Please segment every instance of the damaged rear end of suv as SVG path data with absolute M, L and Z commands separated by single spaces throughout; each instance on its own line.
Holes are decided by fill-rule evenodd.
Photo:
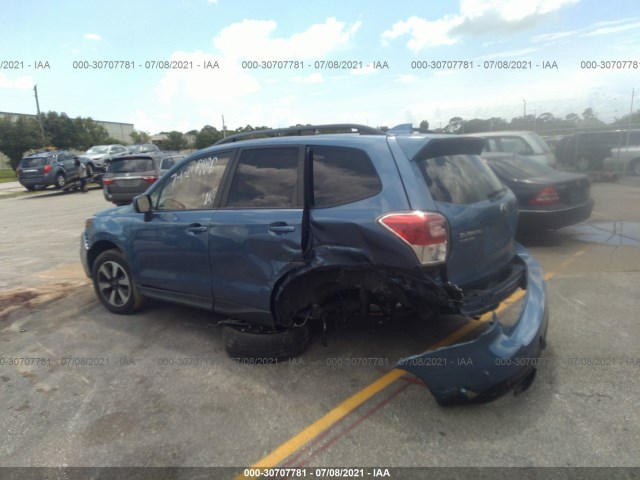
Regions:
M 545 285 L 541 267 L 514 238 L 517 225 L 517 200 L 480 157 L 485 139 L 452 135 L 389 134 L 363 126 L 333 125 L 250 133 L 262 138 L 230 137 L 184 160 L 143 196 L 135 198 L 133 208 L 94 216 L 83 236 L 80 255 L 102 303 L 115 313 L 130 313 L 142 295 L 209 308 L 228 319 L 222 322 L 225 347 L 232 357 L 294 356 L 302 352 L 309 342 L 308 325 L 316 321 L 326 329 L 326 322 L 368 316 L 373 312 L 392 319 L 412 315 L 422 318 L 462 315 L 472 322 L 490 318 L 483 333 L 468 341 L 408 356 L 396 365 L 422 379 L 440 405 L 487 402 L 511 390 L 522 391 L 532 383 L 547 331 L 548 315 Z M 215 183 L 203 207 L 178 196 L 183 184 Z M 127 275 L 124 305 L 109 305 L 120 282 L 108 276 L 115 264 Z M 170 221 L 186 231 L 181 242 L 182 230 L 171 230 L 175 243 L 187 251 L 182 259 L 180 249 L 171 249 L 165 244 Z M 117 231 L 107 233 L 108 225 L 117 225 Z

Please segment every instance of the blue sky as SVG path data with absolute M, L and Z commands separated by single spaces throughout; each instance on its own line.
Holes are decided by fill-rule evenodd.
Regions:
M 640 98 L 640 9 L 637 0 L 466 0 L 385 2 L 370 0 L 297 2 L 232 0 L 192 0 L 156 2 L 145 0 L 79 1 L 0 0 L 3 25 L 0 36 L 0 111 L 35 113 L 32 85 L 38 84 L 41 111 L 55 111 L 102 120 L 133 123 L 136 129 L 151 132 L 198 129 L 207 124 L 220 128 L 223 114 L 229 129 L 249 124 L 282 127 L 294 124 L 352 122 L 376 126 L 428 120 L 432 127 L 445 126 L 452 116 L 488 118 L 496 115 L 508 120 L 519 115 L 550 112 L 559 117 L 593 108 L 599 118 L 608 122 L 629 112 L 633 87 Z M 135 69 L 74 69 L 74 62 L 130 60 Z M 242 61 L 299 61 L 303 68 L 275 69 L 247 69 Z M 583 61 L 637 61 L 635 68 L 613 69 L 581 69 Z M 411 68 L 415 61 L 468 61 L 466 69 Z M 144 68 L 159 59 L 187 62 L 194 68 L 179 70 Z M 363 68 L 348 69 L 315 68 L 326 61 L 350 61 Z M 484 68 L 503 60 L 532 66 L 522 70 Z M 35 69 L 36 62 L 48 62 L 49 68 Z M 555 63 L 557 68 L 543 70 L 542 65 Z M 389 67 L 373 69 L 374 61 Z M 204 70 L 206 62 L 220 68 Z M 640 99 L 636 98 L 634 110 L 640 108 Z

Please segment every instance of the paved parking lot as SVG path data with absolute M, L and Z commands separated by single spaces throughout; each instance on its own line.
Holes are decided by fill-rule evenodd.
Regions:
M 108 206 L 100 192 L 62 194 L 54 191 L 0 200 L 0 388 L 3 392 L 0 410 L 0 456 L 3 466 L 248 466 L 257 463 L 268 466 L 640 466 L 640 346 L 639 310 L 640 254 L 637 228 L 640 223 L 640 178 L 625 178 L 616 183 L 596 183 L 591 187 L 596 203 L 591 222 L 601 235 L 590 235 L 583 229 L 569 229 L 522 240 L 541 263 L 547 275 L 551 314 L 548 341 L 533 387 L 517 397 L 509 395 L 484 406 L 438 408 L 425 386 L 409 375 L 394 374 L 394 360 L 439 344 L 451 343 L 482 331 L 482 321 L 471 326 L 456 318 L 378 326 L 358 324 L 330 329 L 328 347 L 321 346 L 318 331 L 308 351 L 295 360 L 269 365 L 248 365 L 235 362 L 225 354 L 216 318 L 204 311 L 154 302 L 133 317 L 110 315 L 98 302 L 78 260 L 79 237 L 86 216 Z

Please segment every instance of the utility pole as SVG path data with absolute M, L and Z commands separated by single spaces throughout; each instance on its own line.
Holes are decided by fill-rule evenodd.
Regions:
M 225 124 L 224 115 L 222 115 L 222 122 L 223 138 L 226 138 L 226 128 Z
M 523 112 L 523 118 L 526 118 L 526 101 L 527 100 L 523 99 L 523 105 L 524 103 Z
M 39 102 L 38 98 L 37 85 L 34 85 L 35 98 L 36 102 L 37 113 L 37 117 L 40 128 L 42 140 L 42 146 L 44 147 L 46 142 L 45 137 L 44 130 L 40 113 Z
M 628 126 L 627 135 L 626 146 L 628 152 L 629 143 L 630 139 L 631 121 L 633 112 L 633 108 L 634 98 L 635 88 L 632 88 L 631 102 L 630 111 L 628 122 Z

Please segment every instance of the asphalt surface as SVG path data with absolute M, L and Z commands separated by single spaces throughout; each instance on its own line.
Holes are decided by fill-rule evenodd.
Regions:
M 442 318 L 424 324 L 416 320 L 392 325 L 354 325 L 331 328 L 326 348 L 316 330 L 310 349 L 295 360 L 268 366 L 237 363 L 225 354 L 216 317 L 204 311 L 154 302 L 134 316 L 110 315 L 98 302 L 78 260 L 79 238 L 86 216 L 109 206 L 96 188 L 85 194 L 48 191 L 0 200 L 0 466 L 248 466 L 266 456 L 390 370 L 397 359 L 424 350 L 462 327 L 462 319 Z M 551 309 L 548 341 L 532 388 L 518 396 L 509 395 L 483 406 L 439 408 L 423 384 L 408 375 L 390 384 L 306 442 L 295 442 L 280 466 L 640 466 L 640 346 L 639 308 L 640 252 L 637 246 L 612 241 L 597 243 L 570 229 L 522 239 L 550 276 L 547 285 Z M 597 204 L 590 222 L 613 225 L 621 221 L 632 227 L 640 222 L 640 178 L 625 178 L 616 183 L 595 183 L 591 190 Z M 354 366 L 354 359 L 370 359 Z

